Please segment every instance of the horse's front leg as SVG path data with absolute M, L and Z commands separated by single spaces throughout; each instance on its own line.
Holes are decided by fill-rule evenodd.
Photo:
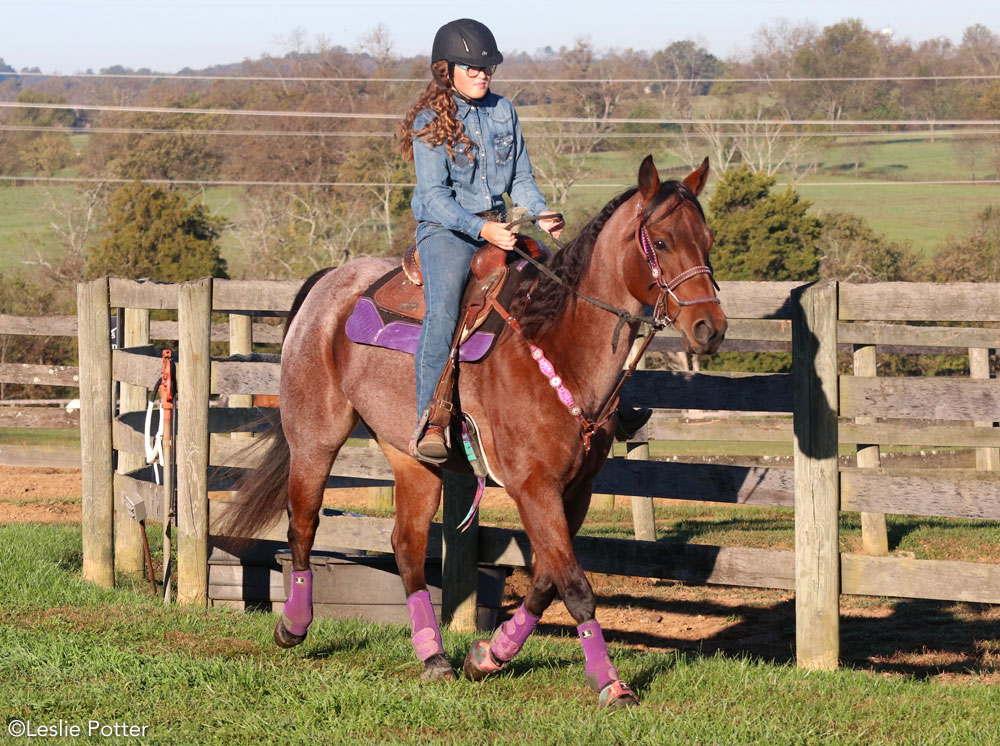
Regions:
M 476 680 L 503 669 L 519 650 L 558 591 L 570 613 L 575 619 L 585 654 L 587 682 L 598 694 L 601 706 L 625 706 L 638 704 L 638 699 L 629 686 L 622 681 L 610 659 L 600 626 L 595 617 L 596 602 L 589 582 L 573 552 L 571 538 L 582 524 L 590 499 L 590 479 L 567 490 L 566 500 L 554 489 L 537 491 L 517 501 L 535 555 L 533 584 L 524 602 L 512 618 L 499 627 L 492 639 L 475 641 L 466 660 L 465 674 Z
M 425 574 L 426 552 L 430 524 L 439 504 L 442 484 L 440 470 L 424 465 L 380 440 L 381 445 L 393 470 L 396 484 L 395 497 L 396 518 L 392 536 L 392 545 L 406 595 L 412 633 L 411 640 L 417 657 L 423 664 L 422 678 L 431 679 L 456 680 L 456 675 L 444 653 L 441 634 L 427 588 Z

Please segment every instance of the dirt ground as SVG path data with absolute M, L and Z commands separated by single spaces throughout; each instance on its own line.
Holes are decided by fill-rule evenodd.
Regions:
M 691 586 L 672 581 L 591 574 L 591 581 L 599 603 L 597 616 L 610 641 L 639 649 L 665 652 L 679 650 L 694 655 L 746 656 L 782 663 L 794 661 L 794 596 L 790 592 L 715 586 Z M 881 675 L 906 675 L 960 684 L 976 681 L 1000 682 L 1000 606 L 844 596 L 841 608 L 841 661 L 846 665 Z M 78 470 L 0 466 L 0 524 L 16 522 L 64 523 L 80 521 L 81 474 Z M 547 610 L 539 629 L 573 635 L 575 623 L 559 600 Z M 531 583 L 524 571 L 515 571 L 508 580 L 502 613 L 510 615 L 521 602 Z M 329 491 L 328 501 L 341 507 L 365 507 L 368 493 L 363 489 Z M 484 500 L 484 507 L 511 507 L 510 499 L 500 490 L 489 490 Z

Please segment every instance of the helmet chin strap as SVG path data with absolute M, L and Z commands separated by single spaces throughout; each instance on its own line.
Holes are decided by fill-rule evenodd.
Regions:
M 450 92 L 464 102 L 470 105 L 476 106 L 481 103 L 481 99 L 473 99 L 462 94 L 450 81 L 441 78 L 432 66 L 432 76 L 435 82 L 443 89 Z M 449 62 L 449 70 L 454 78 L 454 63 Z

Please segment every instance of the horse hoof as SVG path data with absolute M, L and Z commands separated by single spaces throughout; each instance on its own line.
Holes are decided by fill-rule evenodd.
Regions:
M 287 630 L 280 616 L 274 630 L 274 640 L 277 645 L 283 648 L 292 648 L 302 643 L 306 638 L 306 634 L 300 635 L 294 634 Z
M 627 683 L 620 680 L 612 682 L 603 688 L 599 696 L 599 706 L 616 709 L 637 706 L 639 705 L 639 701 L 635 693 Z
M 480 681 L 492 674 L 503 670 L 506 666 L 506 662 L 502 663 L 495 660 L 490 649 L 491 639 L 480 639 L 473 642 L 466 657 L 463 670 L 466 677 L 472 681 Z
M 436 654 L 424 662 L 424 668 L 420 678 L 428 680 L 449 681 L 457 681 L 457 677 L 451 665 L 443 654 Z

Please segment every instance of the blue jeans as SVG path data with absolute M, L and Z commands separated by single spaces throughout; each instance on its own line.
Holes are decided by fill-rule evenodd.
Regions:
M 418 421 L 428 407 L 435 388 L 446 363 L 457 322 L 464 290 L 470 270 L 470 261 L 473 255 L 486 242 L 472 239 L 465 235 L 436 224 L 421 222 L 416 231 L 417 248 L 423 275 L 426 310 L 415 359 L 417 410 Z

